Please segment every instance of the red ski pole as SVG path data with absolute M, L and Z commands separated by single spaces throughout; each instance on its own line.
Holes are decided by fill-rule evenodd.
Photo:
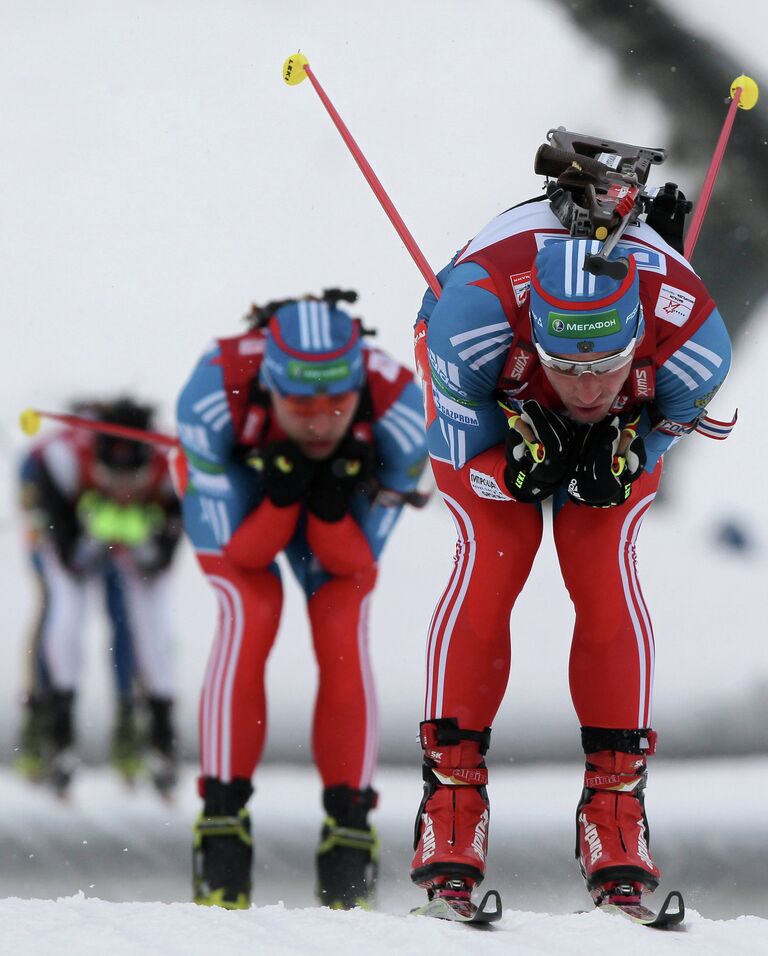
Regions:
M 288 85 L 295 86 L 308 77 L 323 104 L 356 162 L 424 278 L 438 299 L 442 291 L 438 280 L 378 178 L 311 69 L 307 59 L 303 54 L 298 53 L 286 58 L 283 67 L 283 78 Z
M 705 214 L 707 210 L 722 159 L 727 145 L 738 108 L 748 110 L 754 107 L 758 98 L 758 86 L 749 76 L 741 75 L 732 82 L 730 89 L 731 102 L 703 184 L 701 194 L 697 204 L 684 242 L 684 255 L 689 261 L 694 251 Z
M 118 437 L 122 437 L 168 449 L 179 447 L 180 443 L 177 438 L 163 433 L 86 418 L 77 415 L 45 411 L 30 408 L 23 411 L 20 416 L 20 425 L 25 434 L 32 436 L 36 435 L 39 430 L 43 418 L 60 422 L 71 426 L 98 433 Z

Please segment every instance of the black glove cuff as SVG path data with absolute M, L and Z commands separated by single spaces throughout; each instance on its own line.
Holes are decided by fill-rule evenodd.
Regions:
M 278 485 L 267 488 L 267 497 L 274 506 L 280 509 L 290 507 L 301 502 L 306 496 L 306 489 L 302 487 L 284 487 Z
M 522 503 L 533 503 L 541 501 L 552 495 L 558 483 L 544 484 L 533 478 L 527 469 L 523 467 L 519 467 L 513 470 L 508 465 L 505 469 L 504 476 L 508 492 L 516 500 Z
M 339 523 L 349 511 L 350 499 L 338 495 L 334 496 L 329 496 L 322 493 L 311 492 L 307 502 L 308 509 L 316 518 L 329 523 Z

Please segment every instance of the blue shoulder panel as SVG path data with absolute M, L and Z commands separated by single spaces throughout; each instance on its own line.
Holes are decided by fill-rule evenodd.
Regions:
M 263 497 L 258 474 L 233 458 L 234 434 L 227 397 L 225 392 L 218 344 L 214 345 L 202 357 L 182 390 L 177 403 L 178 434 L 188 462 L 190 480 L 183 502 L 183 511 L 186 530 L 195 548 L 199 550 L 219 552 L 245 517 Z
M 430 453 L 436 458 L 450 462 L 459 470 L 470 459 L 503 440 L 507 430 L 506 419 L 496 403 L 494 392 L 514 335 L 497 296 L 476 284 L 488 278 L 488 273 L 476 263 L 463 263 L 450 270 L 446 277 L 441 299 L 432 305 L 429 291 L 422 306 L 425 316 L 429 313 L 427 344 L 433 394 L 438 415 L 428 432 Z

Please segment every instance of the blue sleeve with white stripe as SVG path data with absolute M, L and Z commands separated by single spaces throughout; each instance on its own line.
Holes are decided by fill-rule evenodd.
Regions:
M 181 392 L 177 404 L 178 433 L 188 463 L 189 483 L 182 505 L 186 530 L 196 550 L 220 553 L 244 518 L 259 502 L 263 496 L 259 478 L 254 471 L 233 459 L 234 432 L 224 386 L 219 347 L 215 345 L 204 354 Z
M 374 437 L 378 462 L 376 474 L 379 483 L 385 491 L 408 493 L 416 488 L 427 459 L 427 447 L 420 388 L 413 382 L 408 382 L 396 400 L 373 426 Z M 353 515 L 363 531 L 374 556 L 378 560 L 386 541 L 393 529 L 402 509 L 402 504 L 384 504 L 381 499 L 357 501 L 353 508 Z
M 377 478 L 384 489 L 400 492 L 409 492 L 415 488 L 426 461 L 427 451 L 423 409 L 420 388 L 413 382 L 408 382 L 396 400 L 373 426 L 373 430 L 378 459 Z
M 715 308 L 707 319 L 692 336 L 681 345 L 657 371 L 655 406 L 664 419 L 657 428 L 664 429 L 665 423 L 692 425 L 707 412 L 707 403 L 712 399 L 727 375 L 731 362 L 731 344 L 723 319 Z M 651 471 L 664 453 L 680 439 L 681 435 L 666 434 L 661 430 L 652 430 L 644 439 L 647 456 L 646 470 Z
M 452 463 L 455 469 L 461 469 L 468 460 L 504 440 L 508 426 L 495 398 L 495 389 L 514 335 L 497 296 L 473 283 L 488 278 L 488 272 L 475 263 L 461 263 L 445 275 L 442 297 L 435 304 L 431 291 L 424 298 L 421 315 L 428 318 L 427 343 L 433 395 L 439 418 L 428 429 L 429 451 L 435 458 Z

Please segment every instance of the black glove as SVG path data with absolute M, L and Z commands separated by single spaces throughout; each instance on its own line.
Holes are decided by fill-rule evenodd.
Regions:
M 308 509 L 320 519 L 329 522 L 339 522 L 348 511 L 355 492 L 370 479 L 374 464 L 374 451 L 371 443 L 361 442 L 349 434 L 342 441 L 329 458 L 315 463 L 315 472 L 308 500 Z
M 510 494 L 519 501 L 528 503 L 542 500 L 552 494 L 554 490 L 566 477 L 572 456 L 571 447 L 575 432 L 573 424 L 552 411 L 544 408 L 535 400 L 528 400 L 522 403 L 521 412 L 509 419 L 509 429 L 505 444 L 506 460 L 505 479 Z M 529 435 L 528 439 L 522 434 L 520 428 Z
M 623 504 L 630 496 L 632 483 L 641 475 L 646 461 L 646 453 L 643 441 L 636 433 L 637 418 L 621 429 L 618 417 L 608 417 L 600 422 L 587 426 L 583 431 L 578 449 L 576 461 L 570 475 L 568 490 L 569 497 L 576 502 L 598 507 L 607 507 Z M 628 445 L 619 451 L 629 439 Z
M 271 443 L 260 452 L 250 455 L 247 460 L 248 464 L 263 475 L 265 492 L 270 501 L 278 507 L 287 507 L 305 500 L 308 494 L 314 471 L 314 465 L 293 442 L 286 440 Z

